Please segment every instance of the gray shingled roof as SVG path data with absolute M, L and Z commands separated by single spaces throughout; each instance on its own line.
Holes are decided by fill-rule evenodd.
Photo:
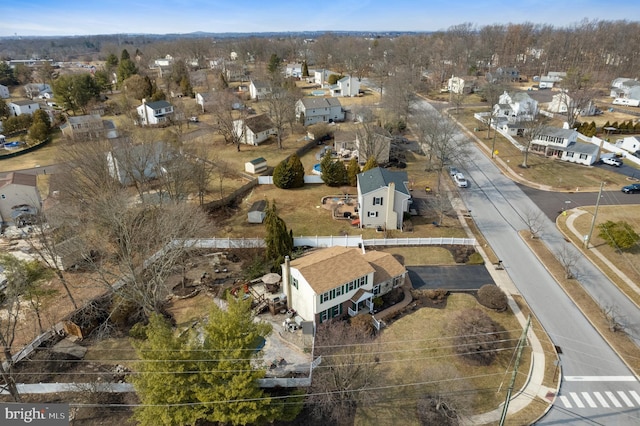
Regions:
M 245 125 L 255 134 L 272 129 L 276 126 L 274 124 L 267 114 L 262 114 L 260 115 L 253 116 L 245 119 Z
M 147 102 L 149 103 L 145 104 L 154 110 L 170 107 L 171 105 L 170 103 L 164 100 L 159 100 L 161 101 L 151 102 Z
M 585 154 L 595 156 L 597 154 L 599 147 L 596 145 L 588 143 L 574 142 L 569 144 L 565 150 L 567 152 L 573 152 L 581 154 Z
M 408 182 L 408 176 L 406 172 L 402 171 L 393 172 L 383 168 L 378 167 L 359 174 L 358 177 L 358 181 L 360 184 L 361 193 L 365 194 L 371 192 L 383 187 L 387 187 L 392 181 L 395 185 L 396 190 L 407 195 L 410 195 L 405 183 Z
M 574 129 L 564 129 L 553 127 L 545 127 L 540 133 L 540 135 L 548 136 L 552 136 L 565 138 L 569 138 L 575 131 Z
M 302 98 L 301 101 L 306 109 L 325 108 L 336 106 L 341 106 L 340 101 L 336 98 L 325 98 L 314 97 L 310 98 Z

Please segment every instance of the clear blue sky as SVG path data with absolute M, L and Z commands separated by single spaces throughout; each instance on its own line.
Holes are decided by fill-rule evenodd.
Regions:
M 560 27 L 570 26 L 584 20 L 640 20 L 640 0 L 518 0 L 514 1 L 482 0 L 350 0 L 346 1 L 262 0 L 127 0 L 0 0 L 0 36 L 117 34 L 122 33 L 188 33 L 197 31 L 214 32 L 255 32 L 321 30 L 335 31 L 346 30 L 377 31 L 395 30 L 400 31 L 428 31 L 443 30 L 453 25 L 470 22 L 478 26 L 524 22 L 545 23 Z

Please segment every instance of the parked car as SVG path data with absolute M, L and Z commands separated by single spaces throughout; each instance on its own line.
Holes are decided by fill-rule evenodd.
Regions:
M 606 158 L 602 158 L 602 163 L 605 164 L 612 166 L 619 167 L 623 164 L 621 160 L 615 157 L 604 157 Z
M 636 193 L 640 192 L 640 183 L 636 183 L 632 184 L 622 187 L 621 192 L 629 194 Z
M 197 116 L 191 116 L 189 119 L 190 122 L 199 122 L 199 120 Z
M 462 173 L 456 173 L 453 177 L 454 181 L 458 187 L 462 188 L 466 188 L 468 185 L 468 183 L 465 177 Z

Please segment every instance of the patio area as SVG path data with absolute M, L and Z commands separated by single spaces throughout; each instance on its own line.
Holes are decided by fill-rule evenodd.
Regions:
M 322 198 L 322 207 L 331 211 L 333 219 L 338 220 L 353 220 L 358 218 L 357 197 L 356 195 L 345 194 L 347 195 L 335 196 L 326 196 Z

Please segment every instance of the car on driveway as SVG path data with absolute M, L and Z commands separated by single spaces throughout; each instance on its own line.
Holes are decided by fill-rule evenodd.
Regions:
M 604 157 L 606 158 L 602 158 L 602 162 L 605 164 L 616 167 L 620 167 L 623 164 L 621 160 L 615 157 Z
M 640 183 L 636 183 L 632 184 L 622 187 L 621 192 L 629 194 L 636 193 L 640 192 Z
M 468 183 L 465 177 L 462 173 L 456 173 L 453 177 L 453 179 L 457 186 L 461 188 L 466 188 L 468 185 Z

